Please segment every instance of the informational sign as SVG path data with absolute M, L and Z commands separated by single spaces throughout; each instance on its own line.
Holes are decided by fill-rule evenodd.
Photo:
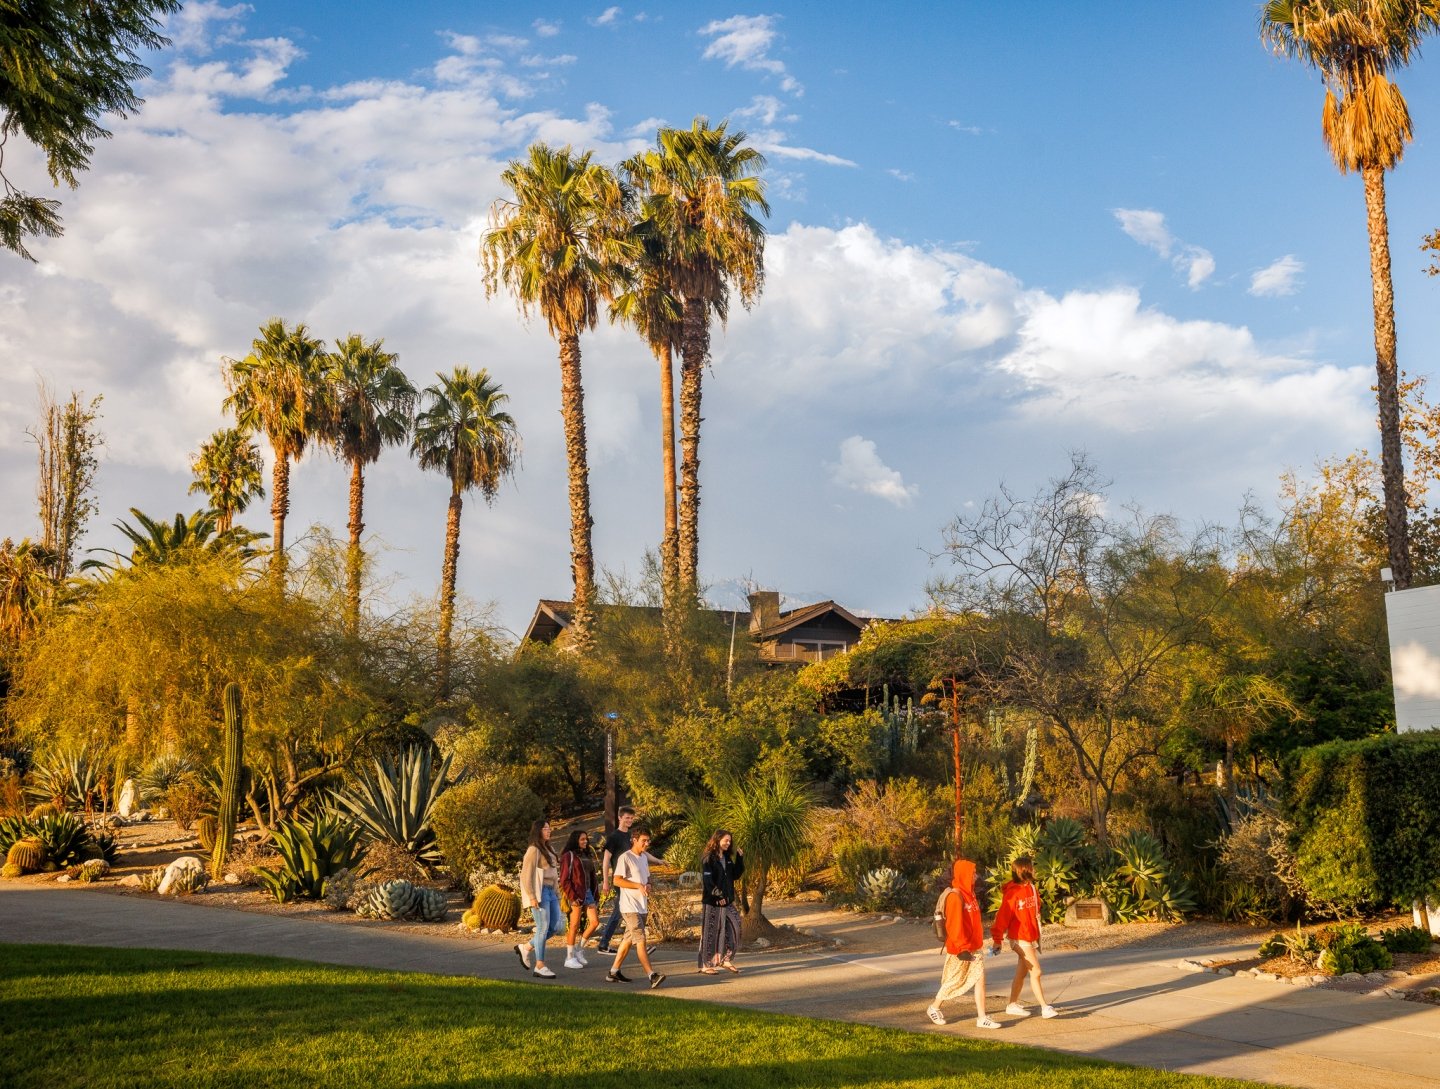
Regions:
M 1393 679 L 1393 687 L 1398 731 L 1402 732 L 1440 728 L 1440 585 L 1386 593 L 1385 598 Z

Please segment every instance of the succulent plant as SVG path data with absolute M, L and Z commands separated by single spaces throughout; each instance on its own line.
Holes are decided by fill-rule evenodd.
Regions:
M 206 887 L 210 882 L 210 875 L 202 869 L 186 869 L 177 874 L 172 884 L 173 893 L 177 896 L 192 894 Z
M 0 876 L 7 879 L 16 877 L 23 876 L 24 872 L 19 866 L 11 863 L 6 863 L 0 870 Z
M 857 890 L 861 900 L 866 906 L 876 909 L 894 907 L 900 895 L 909 883 L 899 871 L 889 867 L 880 867 L 865 874 L 859 883 Z
M 73 868 L 72 876 L 84 883 L 92 883 L 98 881 L 109 874 L 111 866 L 103 859 L 97 858 L 88 860 Z
M 155 892 L 164 878 L 166 867 L 160 866 L 139 874 L 139 886 L 142 891 L 149 892 Z
M 345 818 L 335 814 L 319 814 L 308 822 L 282 821 L 272 830 L 272 842 L 285 864 L 279 871 L 261 867 L 252 871 L 257 879 L 282 903 L 296 898 L 318 900 L 322 897 L 326 880 L 344 869 L 355 870 L 361 860 L 360 828 Z
M 43 844 L 37 839 L 29 838 L 16 841 L 10 848 L 6 856 L 6 864 L 18 867 L 21 872 L 38 872 L 43 869 L 46 859 L 46 853 Z
M 356 879 L 354 873 L 349 869 L 342 869 L 330 877 L 325 881 L 322 898 L 333 911 L 343 911 L 349 909 L 355 894 Z
M 519 896 L 512 891 L 498 885 L 492 885 L 483 889 L 475 896 L 472 906 L 465 914 L 463 920 L 469 928 L 507 931 L 514 928 L 520 917 L 521 905 Z
M 218 817 L 211 833 L 211 842 L 206 844 L 202 834 L 201 842 L 211 853 L 211 875 L 219 879 L 223 873 L 230 845 L 235 833 L 236 814 L 240 805 L 241 785 L 244 771 L 243 758 L 243 744 L 244 724 L 240 688 L 232 681 L 225 686 L 223 697 L 225 730 L 221 780 L 218 804 Z
M 358 915 L 366 918 L 387 919 L 404 919 L 417 910 L 419 905 L 419 892 L 412 883 L 403 879 L 394 879 L 375 886 L 364 896 L 356 910 Z
M 22 816 L 12 816 L 0 820 L 0 853 L 8 853 L 9 848 L 17 841 L 34 835 L 35 827 L 28 817 Z
M 36 822 L 35 837 L 42 842 L 49 860 L 60 868 L 83 861 L 83 849 L 92 841 L 89 832 L 81 818 L 69 812 L 41 818 Z
M 445 920 L 448 915 L 448 898 L 444 892 L 438 889 L 426 887 L 420 887 L 416 889 L 417 895 L 417 911 L 420 919 L 425 922 L 439 922 Z
M 212 853 L 215 847 L 218 822 L 215 816 L 207 814 L 198 819 L 195 825 L 195 834 L 200 846 L 205 853 Z
M 29 819 L 33 822 L 37 822 L 44 819 L 60 815 L 62 811 L 52 803 L 46 802 L 37 805 L 32 809 L 29 815 Z

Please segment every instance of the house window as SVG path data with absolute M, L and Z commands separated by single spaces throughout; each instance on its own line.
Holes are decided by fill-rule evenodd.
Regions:
M 810 640 L 798 641 L 793 644 L 797 649 L 799 656 L 818 661 L 844 653 L 848 648 L 848 644 L 840 641 Z

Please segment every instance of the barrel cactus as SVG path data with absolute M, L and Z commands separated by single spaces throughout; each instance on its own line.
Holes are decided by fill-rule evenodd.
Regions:
M 362 898 L 356 913 L 364 918 L 389 919 L 404 919 L 417 909 L 418 889 L 410 882 L 403 879 L 393 879 L 375 886 Z
M 208 854 L 213 852 L 215 846 L 218 823 L 216 816 L 206 814 L 196 822 L 195 831 L 196 837 L 202 850 Z
M 470 929 L 480 929 L 508 931 L 514 928 L 520 917 L 521 907 L 519 895 L 499 885 L 492 885 L 483 889 L 475 896 L 472 906 L 462 919 Z
M 416 890 L 417 894 L 417 910 L 420 919 L 425 922 L 437 922 L 442 921 L 448 916 L 448 898 L 444 892 L 438 889 L 421 887 Z
M 82 863 L 77 867 L 78 871 L 75 875 L 78 880 L 85 883 L 97 882 L 109 874 L 111 866 L 102 858 L 93 858 Z
M 7 853 L 6 864 L 18 867 L 23 872 L 39 872 L 44 868 L 46 857 L 44 848 L 39 840 L 27 838 L 16 841 Z
M 51 803 L 46 802 L 37 805 L 30 811 L 29 818 L 32 821 L 39 821 L 48 818 L 58 816 L 62 811 L 58 807 Z
M 0 870 L 0 878 L 8 879 L 23 876 L 25 871 L 18 866 L 12 863 L 6 863 Z

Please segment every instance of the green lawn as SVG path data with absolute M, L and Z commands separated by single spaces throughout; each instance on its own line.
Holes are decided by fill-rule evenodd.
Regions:
M 270 958 L 86 947 L 0 945 L 0 1087 L 262 1087 L 496 1086 L 506 1089 L 780 1089 L 787 1086 L 943 1087 L 1007 1083 L 1020 1089 L 1238 1086 L 1244 1084 L 1115 1066 L 1001 1043 L 751 1012 L 641 992 L 618 995 L 523 984 L 323 966 Z

